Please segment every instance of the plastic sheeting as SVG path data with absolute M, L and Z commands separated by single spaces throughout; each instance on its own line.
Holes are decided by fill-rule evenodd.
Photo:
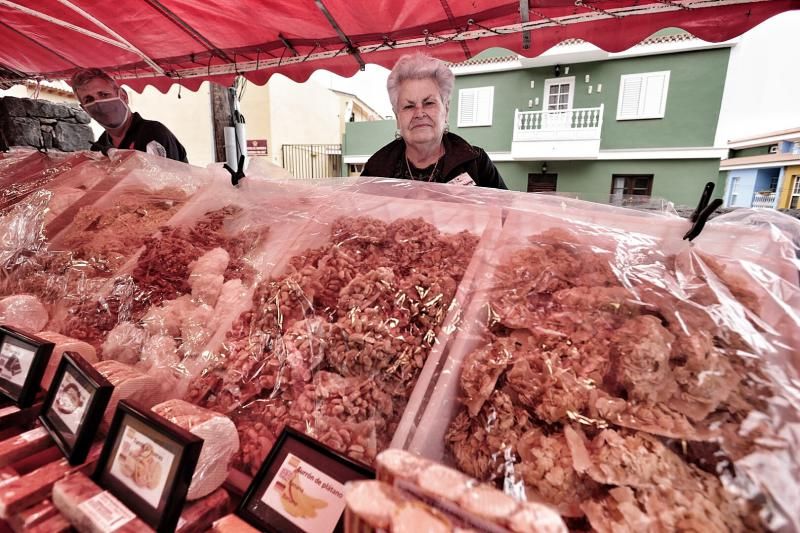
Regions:
M 797 239 L 800 223 L 781 215 L 752 213 L 714 219 L 694 247 L 679 239 L 687 222 L 664 216 L 657 226 L 627 210 L 587 209 L 572 201 L 555 210 L 542 203 L 539 212 L 510 211 L 492 255 L 483 258 L 483 274 L 439 378 L 433 387 L 409 449 L 445 461 L 480 479 L 493 480 L 512 494 L 551 503 L 576 524 L 586 521 L 597 530 L 674 529 L 691 522 L 701 529 L 748 530 L 763 526 L 797 529 L 797 457 L 797 378 L 800 338 Z
M 549 506 L 532 502 L 519 502 L 496 488 L 473 479 L 453 469 L 400 450 L 393 449 L 382 452 L 377 458 L 377 481 L 363 481 L 349 482 L 345 488 L 346 511 L 345 522 L 347 531 L 455 531 L 468 530 L 525 533 L 566 533 L 567 528 L 557 512 Z
M 160 1 L 120 0 L 111 9 L 106 3 L 77 0 L 70 2 L 20 0 L 0 6 L 0 43 L 0 67 L 10 76 L 65 79 L 78 67 L 103 67 L 137 91 L 149 84 L 164 92 L 175 82 L 195 91 L 206 78 L 228 86 L 238 72 L 257 84 L 264 84 L 273 73 L 281 73 L 298 82 L 305 81 L 315 69 L 324 69 L 349 77 L 360 67 L 355 51 L 367 62 L 391 67 L 400 55 L 421 48 L 440 58 L 455 62 L 467 60 L 488 47 L 503 47 L 531 58 L 568 39 L 582 39 L 610 52 L 625 50 L 665 27 L 680 27 L 707 41 L 718 42 L 733 38 L 779 12 L 800 8 L 800 0 L 648 0 L 552 0 L 529 2 L 530 47 L 524 48 L 519 26 L 522 21 L 519 1 L 475 0 L 410 1 L 330 0 L 319 3 L 312 0 L 243 0 L 226 4 L 165 0 Z M 334 27 L 318 5 L 323 4 L 338 27 Z
M 203 445 L 187 494 L 187 499 L 191 501 L 203 498 L 222 486 L 228 474 L 229 460 L 239 447 L 237 431 L 232 421 L 216 412 L 201 408 L 180 400 L 169 400 L 152 407 L 153 411 L 204 440 Z
M 137 377 L 125 392 L 163 399 L 178 398 L 228 416 L 236 426 L 241 446 L 232 459 L 234 467 L 254 474 L 284 426 L 289 425 L 358 460 L 370 462 L 387 446 L 405 448 L 454 467 L 519 499 L 543 500 L 558 508 L 570 526 L 612 530 L 692 524 L 702 530 L 781 529 L 798 527 L 798 380 L 800 344 L 800 289 L 798 285 L 800 222 L 772 211 L 739 210 L 712 220 L 692 245 L 680 239 L 691 224 L 666 208 L 643 212 L 550 196 L 382 179 L 289 180 L 253 173 L 235 189 L 219 168 L 200 169 L 139 153 L 120 152 L 84 179 L 107 184 L 65 209 L 59 231 L 46 239 L 42 200 L 53 192 L 40 188 L 0 217 L 0 224 L 30 229 L 6 244 L 1 296 L 35 296 L 48 314 L 46 329 L 92 344 L 104 364 L 115 363 Z M 155 216 L 171 200 L 158 224 L 129 223 L 128 214 Z M 106 223 L 122 223 L 118 231 L 105 231 Z
M 225 337 L 223 357 L 201 380 L 193 382 L 189 400 L 229 413 L 242 431 L 242 453 L 236 465 L 254 474 L 285 424 L 310 433 L 322 442 L 363 461 L 371 463 L 377 452 L 388 446 L 396 432 L 407 431 L 402 421 L 408 406 L 420 402 L 414 393 L 417 381 L 441 356 L 443 325 L 450 324 L 459 313 L 460 285 L 468 282 L 474 274 L 471 259 L 485 237 L 499 224 L 499 210 L 466 212 L 448 204 L 396 200 L 389 203 L 384 198 L 346 191 L 347 186 L 315 187 L 324 199 L 307 205 L 307 220 L 269 275 L 255 286 L 249 309 L 239 317 Z

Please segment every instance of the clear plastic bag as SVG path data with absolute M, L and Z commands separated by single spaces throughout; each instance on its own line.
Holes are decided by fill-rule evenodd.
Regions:
M 86 162 L 99 160 L 99 156 L 90 152 L 63 153 L 59 152 L 31 152 L 23 151 L 6 159 L 0 160 L 0 214 L 34 192 L 47 188 L 51 189 L 59 184 L 64 177 Z
M 499 224 L 499 212 L 482 211 L 464 212 L 450 205 L 400 201 L 339 191 L 322 186 L 328 205 L 309 212 L 309 222 L 269 277 L 257 285 L 250 310 L 241 315 L 225 339 L 225 359 L 193 386 L 188 399 L 230 414 L 240 429 L 243 449 L 236 466 L 254 474 L 283 426 L 288 424 L 361 461 L 371 462 L 379 450 L 386 448 L 399 431 L 404 416 L 412 417 L 422 399 L 423 384 L 415 394 L 417 381 L 431 375 L 449 335 L 443 326 L 458 318 L 460 283 L 470 284 L 472 254 L 494 220 Z
M 41 232 L 51 191 L 35 191 L 0 218 L 5 234 L 3 296 L 36 296 L 49 314 L 46 328 L 91 344 L 101 356 L 129 364 L 149 378 L 159 399 L 180 397 L 231 417 L 242 442 L 234 465 L 253 474 L 285 425 L 292 426 L 357 459 L 369 463 L 386 446 L 403 447 L 449 463 L 520 498 L 540 498 L 557 505 L 571 526 L 601 529 L 694 526 L 701 529 L 798 528 L 797 424 L 800 329 L 798 274 L 799 222 L 770 212 L 742 210 L 712 220 L 692 245 L 680 239 L 692 224 L 666 210 L 642 212 L 554 197 L 373 179 L 291 180 L 256 175 L 234 188 L 219 169 L 198 169 L 141 153 L 118 152 L 108 160 L 87 162 L 61 181 L 73 188 L 83 177 L 96 181 Z M 113 199 L 135 189 L 145 203 L 166 187 L 177 187 L 188 197 L 161 228 L 143 232 L 117 249 L 121 266 L 102 270 L 104 250 L 77 258 L 79 245 L 91 242 L 92 228 L 74 215 L 85 207 L 113 207 Z M 74 230 L 75 242 L 57 251 L 43 247 L 51 225 L 64 237 Z
M 346 510 L 345 523 L 348 531 L 405 531 L 409 528 L 424 530 L 446 531 L 475 530 L 480 531 L 528 533 L 566 533 L 567 528 L 557 512 L 549 506 L 531 502 L 519 502 L 496 488 L 479 482 L 453 469 L 398 449 L 389 449 L 377 456 L 377 481 L 365 481 L 349 482 L 345 488 Z
M 213 411 L 201 408 L 181 400 L 169 400 L 152 407 L 153 411 L 204 440 L 203 445 L 187 494 L 187 500 L 196 500 L 210 494 L 222 485 L 227 478 L 230 459 L 239 450 L 239 438 L 233 422 L 228 418 Z
M 689 527 L 726 530 L 798 527 L 797 507 L 787 504 L 798 484 L 794 476 L 779 474 L 797 468 L 797 333 L 800 328 L 796 313 L 778 304 L 795 305 L 800 289 L 777 274 L 793 265 L 779 236 L 759 267 L 743 258 L 750 252 L 731 247 L 729 257 L 703 251 L 703 243 L 714 235 L 714 224 L 692 245 L 680 240 L 689 222 L 667 216 L 657 225 L 645 222 L 654 215 L 636 215 L 629 211 L 570 210 L 555 217 L 545 204 L 536 217 L 521 211 L 510 211 L 493 255 L 483 257 L 484 268 L 470 307 L 408 448 L 452 465 L 481 480 L 492 480 L 512 495 L 553 503 L 575 528 L 589 526 L 601 530 Z M 748 229 L 721 222 L 716 226 L 744 245 Z

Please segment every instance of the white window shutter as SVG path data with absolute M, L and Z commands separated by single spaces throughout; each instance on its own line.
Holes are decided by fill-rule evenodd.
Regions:
M 626 120 L 663 118 L 665 114 L 665 107 L 670 75 L 669 71 L 658 72 L 626 75 L 621 76 L 617 115 L 617 120 Z
M 622 76 L 621 83 L 617 117 L 619 119 L 629 119 L 638 118 L 641 104 L 641 96 L 643 81 L 642 76 L 637 75 Z
M 459 94 L 458 127 L 490 126 L 492 124 L 493 102 L 493 95 L 494 87 L 481 87 L 479 88 L 460 89 Z
M 459 102 L 458 127 L 468 127 L 474 125 L 476 117 L 477 97 L 477 93 L 475 89 L 461 89 L 459 92 Z
M 669 72 L 659 72 L 646 76 L 643 91 L 643 102 L 640 116 L 644 118 L 658 118 L 663 117 L 665 111 L 664 106 L 669 76 Z
M 492 124 L 493 104 L 493 94 L 494 86 L 484 87 L 479 89 L 478 107 L 477 114 L 477 125 L 485 126 L 489 126 Z

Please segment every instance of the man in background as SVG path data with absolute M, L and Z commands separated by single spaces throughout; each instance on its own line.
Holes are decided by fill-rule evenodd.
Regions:
M 106 130 L 92 146 L 92 150 L 100 151 L 106 154 L 110 148 L 133 149 L 188 163 L 185 149 L 170 130 L 160 122 L 143 119 L 138 113 L 131 113 L 126 92 L 120 88 L 116 81 L 101 69 L 93 68 L 79 71 L 72 76 L 71 85 L 83 109 Z

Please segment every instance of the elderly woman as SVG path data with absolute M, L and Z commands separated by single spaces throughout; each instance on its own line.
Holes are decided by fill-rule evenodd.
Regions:
M 448 131 L 447 120 L 451 93 L 454 85 L 454 75 L 444 62 L 422 54 L 404 55 L 397 61 L 388 78 L 387 85 L 390 100 L 397 119 L 398 132 L 397 139 L 380 149 L 366 163 L 362 175 L 470 185 L 475 185 L 505 189 L 505 185 L 500 175 L 484 150 L 473 146 L 460 137 Z

